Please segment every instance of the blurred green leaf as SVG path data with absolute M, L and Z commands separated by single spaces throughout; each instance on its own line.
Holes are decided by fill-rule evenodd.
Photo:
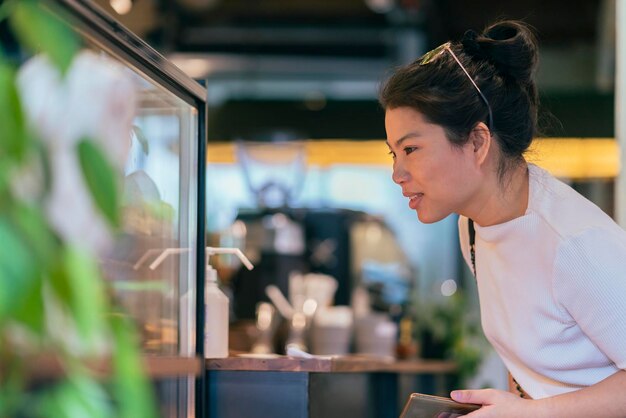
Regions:
M 1 22 L 7 19 L 12 11 L 13 4 L 13 0 L 3 0 L 0 4 L 0 22 Z M 5 60 L 6 54 L 4 49 L 4 45 L 0 42 L 0 62 Z M 0 415 L 1 417 L 5 415 Z
M 39 270 L 47 272 L 50 277 L 58 262 L 58 243 L 43 214 L 39 208 L 34 207 L 16 202 L 12 207 L 10 221 L 28 249 L 31 259 L 37 266 Z M 37 274 L 34 284 L 16 307 L 14 318 L 39 333 L 43 332 L 45 321 L 44 305 L 42 293 L 42 274 Z
M 0 128 L 0 157 L 5 158 L 9 157 L 16 162 L 21 161 L 26 153 L 29 145 L 29 138 L 26 132 L 22 110 L 17 89 L 15 83 L 15 73 L 12 67 L 4 63 L 0 62 Z
M 119 406 L 119 417 L 124 418 L 154 418 L 158 417 L 153 389 L 144 373 L 136 339 L 136 334 L 128 319 L 120 315 L 111 316 L 111 326 L 115 337 L 116 343 L 113 361 L 114 365 L 114 396 Z
M 65 307 L 71 312 L 73 311 L 72 307 L 73 293 L 72 284 L 71 284 L 68 273 L 65 267 L 64 259 L 58 259 L 53 268 L 48 272 L 49 282 L 53 291 L 61 303 Z
M 117 176 L 115 171 L 102 151 L 94 142 L 88 139 L 82 139 L 77 146 L 78 155 L 83 174 L 87 185 L 90 190 L 96 204 L 109 222 L 114 226 L 119 226 L 119 218 L 118 189 L 116 181 Z
M 25 383 L 25 379 L 22 361 L 4 353 L 0 357 L 3 366 L 2 371 L 2 375 L 0 375 L 0 417 L 13 417 L 17 415 L 16 411 L 18 411 L 21 405 L 26 402 L 23 395 Z M 1 349 L 6 350 L 7 346 Z
M 50 228 L 48 223 L 40 209 L 28 205 L 17 203 L 12 211 L 11 216 L 13 223 L 31 250 L 37 261 L 45 270 L 49 270 L 57 258 L 57 241 L 54 234 Z
M 28 248 L 6 217 L 0 218 L 0 241 L 2 244 L 2 251 L 0 251 L 0 323 L 4 320 L 7 315 L 14 311 L 34 284 L 38 273 L 37 264 L 33 262 L 32 254 L 29 253 Z
M 79 47 L 78 38 L 67 24 L 63 23 L 59 18 L 46 9 L 42 2 L 30 0 L 20 0 L 15 3 L 14 10 L 10 17 L 11 24 L 20 43 L 35 52 L 43 52 L 49 57 L 52 63 L 58 67 L 63 74 L 67 71 L 71 64 L 74 55 Z
M 0 21 L 6 20 L 12 11 L 12 6 L 13 8 L 14 1 L 10 0 L 4 0 L 0 5 Z
M 27 327 L 37 335 L 42 335 L 45 327 L 45 317 L 44 304 L 42 290 L 42 276 L 39 274 L 34 277 L 34 282 L 23 296 L 19 304 L 17 304 L 13 314 L 13 319 L 21 323 Z
M 87 343 L 95 342 L 105 329 L 104 315 L 107 307 L 105 298 L 106 294 L 101 276 L 97 265 L 91 258 L 76 248 L 66 248 L 63 255 L 65 274 L 61 273 L 60 277 L 64 276 L 67 280 L 67 286 L 66 290 L 70 292 L 70 307 L 79 332 Z
M 106 393 L 100 385 L 87 376 L 71 373 L 69 379 L 56 387 L 47 394 L 42 403 L 39 413 L 41 417 L 60 418 L 83 418 L 87 417 L 94 418 L 106 418 L 113 417 L 112 410 Z
M 2 157 L 0 152 L 0 212 L 13 200 L 11 196 L 10 183 L 11 168 L 12 164 L 8 159 Z

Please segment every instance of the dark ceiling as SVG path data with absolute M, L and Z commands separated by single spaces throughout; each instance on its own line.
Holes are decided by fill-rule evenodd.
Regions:
M 432 20 L 426 23 L 430 32 L 441 39 L 458 38 L 468 28 L 479 30 L 497 19 L 506 18 L 522 19 L 535 27 L 542 42 L 546 43 L 567 43 L 575 41 L 595 39 L 601 0 L 519 0 L 512 1 L 482 0 L 463 1 L 459 0 L 432 0 L 431 5 L 432 9 L 430 15 Z
M 239 137 L 242 133 L 283 128 L 304 132 L 310 138 L 379 138 L 384 136 L 381 111 L 376 101 L 374 88 L 369 96 L 344 97 L 336 95 L 334 80 L 355 80 L 360 73 L 365 81 L 378 80 L 383 70 L 450 39 L 459 39 L 466 29 L 480 30 L 500 18 L 521 19 L 535 27 L 542 49 L 549 45 L 553 55 L 552 64 L 564 63 L 564 56 L 577 73 L 590 68 L 590 76 L 564 90 L 554 90 L 542 99 L 543 106 L 558 122 L 544 134 L 559 136 L 611 136 L 613 132 L 613 99 L 611 94 L 596 91 L 593 81 L 594 60 L 602 19 L 612 19 L 602 8 L 610 4 L 609 0 L 134 0 L 135 5 L 129 15 L 119 16 L 119 20 L 167 56 L 178 54 L 215 63 L 225 60 L 225 67 L 211 68 L 210 85 L 223 93 L 221 101 L 213 102 L 208 125 L 210 140 L 225 140 Z M 314 109 L 306 104 L 308 90 L 325 93 L 324 105 Z M 560 82 L 563 68 L 556 66 L 553 70 Z M 576 57 L 582 43 L 583 61 Z M 108 8 L 109 0 L 96 0 L 100 4 Z M 385 9 L 384 13 L 375 13 L 374 8 Z M 303 75 L 295 77 L 293 71 Z M 303 82 L 296 85 L 293 79 Z
M 381 57 L 389 53 L 390 45 L 398 40 L 394 33 L 420 32 L 431 46 L 446 40 L 459 38 L 467 28 L 479 30 L 489 23 L 502 18 L 522 19 L 535 27 L 542 44 L 556 44 L 583 41 L 592 41 L 595 37 L 602 0 L 517 0 L 513 1 L 489 0 L 237 0 L 157 0 L 157 6 L 161 24 L 148 35 L 151 43 L 158 45 L 166 52 L 179 51 L 269 54 Z M 375 13 L 367 4 L 389 9 L 384 13 Z

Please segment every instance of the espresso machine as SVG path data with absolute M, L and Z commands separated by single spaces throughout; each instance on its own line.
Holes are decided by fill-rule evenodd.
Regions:
M 280 142 L 238 142 L 236 148 L 237 156 L 250 191 L 257 201 L 256 208 L 239 210 L 235 222 L 239 225 L 238 230 L 243 231 L 241 248 L 256 267 L 253 271 L 240 268 L 235 271 L 230 279 L 232 294 L 233 317 L 237 320 L 254 320 L 258 303 L 269 301 L 266 291 L 267 286 L 274 285 L 285 295 L 289 295 L 289 276 L 294 273 L 317 273 L 333 277 L 338 282 L 333 301 L 335 305 L 350 305 L 352 291 L 362 280 L 363 267 L 366 261 L 377 260 L 384 263 L 395 262 L 408 266 L 407 261 L 394 236 L 381 218 L 360 211 L 338 208 L 298 208 L 293 206 L 294 194 L 301 189 L 305 173 L 305 145 L 297 141 Z
M 268 300 L 264 290 L 269 285 L 276 285 L 284 295 L 289 295 L 289 276 L 293 273 L 320 273 L 334 277 L 338 283 L 334 304 L 339 305 L 349 305 L 352 285 L 355 281 L 351 251 L 351 229 L 354 224 L 365 221 L 369 216 L 362 212 L 343 209 L 305 208 L 268 208 L 256 211 L 240 211 L 237 220 L 244 223 L 247 232 L 244 251 L 253 261 L 256 267 L 252 272 L 242 269 L 237 270 L 231 279 L 233 295 L 234 314 L 237 319 L 251 319 L 255 317 L 256 303 Z

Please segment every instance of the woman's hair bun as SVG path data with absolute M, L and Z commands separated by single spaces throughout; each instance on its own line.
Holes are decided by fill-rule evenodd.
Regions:
M 466 53 L 479 59 L 485 59 L 491 62 L 504 77 L 512 78 L 521 84 L 527 84 L 532 81 L 538 62 L 536 38 L 530 28 L 524 22 L 507 20 L 495 23 L 486 28 L 481 35 L 471 30 L 466 32 L 461 42 Z
M 463 48 L 466 53 L 475 57 L 481 58 L 485 58 L 483 53 L 477 40 L 480 35 L 475 31 L 470 29 L 465 32 L 461 41 Z

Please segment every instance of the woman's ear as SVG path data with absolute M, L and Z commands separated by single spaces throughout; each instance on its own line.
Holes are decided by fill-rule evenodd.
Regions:
M 487 158 L 492 147 L 493 138 L 489 129 L 483 122 L 479 122 L 472 130 L 469 137 L 469 142 L 472 147 L 477 165 L 483 165 L 487 159 Z

